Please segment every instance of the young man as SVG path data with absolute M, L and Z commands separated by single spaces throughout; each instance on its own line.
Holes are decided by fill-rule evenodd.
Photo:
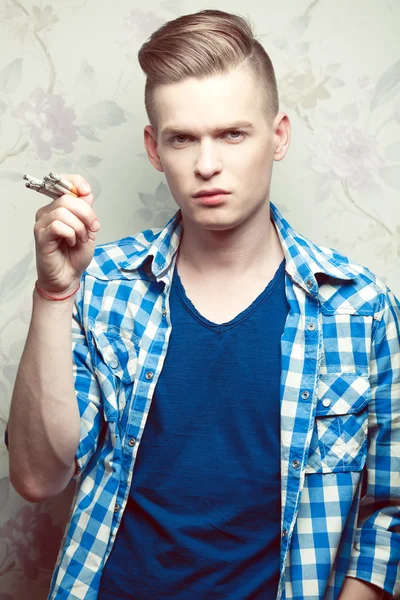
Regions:
M 258 600 L 262 598 L 366 600 L 394 595 L 400 557 L 399 512 L 399 307 L 391 291 L 369 271 L 328 248 L 320 248 L 293 230 L 269 200 L 273 161 L 283 160 L 291 141 L 289 116 L 279 111 L 275 77 L 270 60 L 242 18 L 219 11 L 203 11 L 165 24 L 142 48 L 138 58 L 147 76 L 146 105 L 151 125 L 145 127 L 145 145 L 151 163 L 162 172 L 180 209 L 162 230 L 151 230 L 93 249 L 98 226 L 87 184 L 78 176 L 69 176 L 82 195 L 78 201 L 66 195 L 38 211 L 36 227 L 38 282 L 34 293 L 32 321 L 14 392 L 8 429 L 11 481 L 21 495 L 34 502 L 61 492 L 73 476 L 78 481 L 71 514 L 51 584 L 49 599 L 90 599 Z M 73 362 L 69 344 L 72 314 Z

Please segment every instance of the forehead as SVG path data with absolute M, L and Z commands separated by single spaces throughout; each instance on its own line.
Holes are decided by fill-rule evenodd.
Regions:
M 157 113 L 158 128 L 160 132 L 167 127 L 178 128 L 188 127 L 198 130 L 214 130 L 226 123 L 244 121 L 255 123 L 265 116 L 265 100 L 259 86 L 257 86 L 253 73 L 246 69 L 240 68 L 224 74 L 201 79 L 189 78 L 176 83 L 159 85 L 154 91 L 154 97 Z

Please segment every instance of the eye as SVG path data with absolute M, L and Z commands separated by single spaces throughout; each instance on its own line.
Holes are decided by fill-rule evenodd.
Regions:
M 187 136 L 180 134 L 181 135 L 177 135 L 170 138 L 169 143 L 174 144 L 172 143 L 177 143 L 177 145 L 181 145 L 185 143 L 187 140 Z
M 240 137 L 245 135 L 245 133 L 244 132 L 237 130 L 234 130 L 227 132 L 227 134 L 234 134 L 234 136 L 230 138 L 233 140 L 238 140 L 242 138 Z

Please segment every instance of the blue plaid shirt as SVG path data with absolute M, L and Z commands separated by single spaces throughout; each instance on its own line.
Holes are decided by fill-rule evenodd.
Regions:
M 278 599 L 337 599 L 346 575 L 361 578 L 395 595 L 400 563 L 400 400 L 399 305 L 391 291 L 368 270 L 330 249 L 318 247 L 292 229 L 272 204 L 271 212 L 286 259 L 286 293 L 290 309 L 281 343 L 281 474 L 282 478 L 281 571 Z M 162 230 L 146 230 L 137 235 L 97 247 L 93 261 L 83 276 L 73 315 L 73 343 L 75 387 L 81 418 L 81 437 L 76 457 L 76 485 L 71 514 L 53 575 L 48 599 L 96 599 L 104 563 L 111 551 L 128 498 L 136 458 L 154 393 L 167 351 L 171 330 L 169 295 L 182 229 L 181 211 L 177 212 Z

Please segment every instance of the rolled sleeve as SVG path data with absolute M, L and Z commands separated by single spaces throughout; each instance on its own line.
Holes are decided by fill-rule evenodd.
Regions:
M 80 414 L 80 439 L 75 458 L 76 469 L 71 481 L 77 479 L 85 468 L 96 449 L 103 422 L 103 417 L 101 407 L 101 393 L 98 381 L 94 372 L 88 343 L 84 329 L 81 322 L 81 311 L 82 295 L 79 302 L 78 297 L 74 305 L 72 320 L 72 346 L 74 386 Z M 8 424 L 4 433 L 4 443 L 9 449 L 8 434 Z
M 368 454 L 366 463 L 365 486 L 361 502 L 358 524 L 352 550 L 350 565 L 347 575 L 366 581 L 379 587 L 389 594 L 397 597 L 400 592 L 399 576 L 400 552 L 400 345 L 400 304 L 391 291 L 386 291 L 381 318 L 372 341 L 370 373 L 371 397 L 368 420 Z
M 80 415 L 81 428 L 80 439 L 75 458 L 76 470 L 72 479 L 77 479 L 85 468 L 97 448 L 99 437 L 103 424 L 103 413 L 101 407 L 101 390 L 94 371 L 89 345 L 81 320 L 81 312 L 82 300 L 77 297 L 72 318 L 72 343 L 74 384 Z

